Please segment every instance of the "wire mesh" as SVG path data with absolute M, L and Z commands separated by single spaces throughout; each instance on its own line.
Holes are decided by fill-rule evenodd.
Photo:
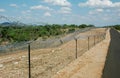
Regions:
M 57 72 L 61 69 L 68 65 L 68 64 L 76 59 L 76 56 L 79 57 L 94 46 L 100 42 L 105 39 L 107 29 L 106 31 L 106 29 L 101 32 L 95 32 L 97 31 L 92 32 L 93 30 L 97 30 L 93 28 L 91 32 L 90 29 L 86 29 L 81 31 L 76 31 L 75 33 L 67 35 L 67 36 L 60 38 L 53 38 L 45 40 L 40 40 L 32 41 L 31 45 L 30 43 L 31 49 L 31 74 L 32 78 L 51 78 Z M 4 52 L 7 53 L 15 52 L 12 55 L 12 56 L 8 54 L 9 55 L 1 56 L 0 59 L 0 76 L 4 77 L 2 78 L 12 78 L 16 77 L 23 78 L 28 78 L 28 42 L 20 42 L 22 43 L 18 43 L 10 44 L 6 46 L 1 46 L 0 48 L 0 52 L 4 54 Z M 88 35 L 86 35 L 82 32 L 85 32 L 85 34 L 88 30 L 90 31 Z M 5 74 L 5 76 L 2 76 L 3 75 L 1 74 Z M 77 43 L 76 41 L 77 39 Z M 79 35 L 80 34 L 82 35 Z M 19 53 L 16 53 L 17 52 Z

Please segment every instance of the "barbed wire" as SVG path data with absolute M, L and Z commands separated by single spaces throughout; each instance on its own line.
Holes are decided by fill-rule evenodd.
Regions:
M 0 14 L 0 19 L 4 19 L 10 22 L 11 22 L 9 18 L 5 16 L 1 15 Z
M 74 38 L 79 39 L 84 38 L 84 39 L 88 37 L 88 36 L 83 37 L 81 36 L 77 37 L 78 34 L 84 32 L 88 31 L 94 28 L 86 28 L 84 29 L 78 30 L 71 34 L 66 34 L 69 36 L 62 36 L 58 38 L 52 38 L 44 40 L 43 39 L 39 39 L 34 41 L 30 41 L 18 42 L 6 45 L 2 46 L 4 45 L 0 46 L 0 51 L 3 52 L 7 52 L 8 50 L 11 51 L 11 47 L 13 51 L 20 50 L 22 50 L 28 47 L 26 45 L 29 43 L 31 43 L 31 49 L 35 49 L 48 48 L 52 48 L 62 45 L 64 43 L 66 43 L 70 41 L 76 39 Z

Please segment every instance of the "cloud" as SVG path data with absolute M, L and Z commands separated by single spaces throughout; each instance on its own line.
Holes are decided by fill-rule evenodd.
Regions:
M 88 0 L 87 2 L 83 3 L 79 3 L 80 8 L 81 7 L 85 6 L 96 7 L 100 7 L 104 8 L 111 7 L 120 7 L 120 2 L 117 2 L 113 3 L 112 1 L 108 0 Z
M 68 7 L 61 7 L 61 9 L 57 12 L 61 13 L 66 14 L 72 13 L 71 12 L 72 9 Z
M 27 14 L 31 12 L 31 10 L 28 10 L 20 12 L 23 14 Z
M 103 12 L 103 9 L 96 9 L 97 12 Z
M 0 7 L 0 12 L 5 12 L 5 9 L 1 9 Z
M 89 14 L 96 14 L 101 13 L 105 10 L 101 9 L 97 9 L 89 11 Z
M 38 6 L 33 6 L 29 8 L 32 10 L 52 10 L 52 9 L 46 6 L 40 5 L 36 5 Z
M 71 3 L 66 0 L 44 0 L 44 2 L 54 4 L 52 5 L 64 6 L 70 7 L 71 5 Z
M 17 4 L 10 4 L 11 7 L 13 7 L 17 8 L 18 7 Z
M 46 16 L 50 16 L 52 15 L 48 12 L 47 12 L 43 15 Z

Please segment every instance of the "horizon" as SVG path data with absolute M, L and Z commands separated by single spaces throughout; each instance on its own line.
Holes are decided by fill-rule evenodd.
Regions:
M 0 16 L 4 16 L 8 18 L 11 21 L 19 21 L 26 24 L 42 24 L 40 23 L 47 24 L 74 24 L 78 25 L 85 24 L 89 25 L 90 24 L 100 27 L 102 26 L 115 25 L 120 24 L 119 19 L 120 21 L 120 8 L 119 10 L 120 5 L 120 1 L 118 0 L 82 0 L 78 1 L 80 0 L 73 1 L 75 0 L 24 0 L 26 1 L 22 0 L 18 1 L 19 0 L 5 0 L 0 3 Z M 5 22 L 8 20 L 1 18 L 0 17 L 0 22 Z
M 23 25 L 26 26 L 32 25 L 33 26 L 39 26 L 52 25 L 59 25 L 61 26 L 66 25 L 64 24 L 59 24 L 55 23 L 51 24 L 47 23 L 40 23 L 42 24 L 38 23 L 40 24 L 28 23 L 23 23 L 19 21 L 8 21 L 10 22 L 4 21 L 6 22 L 0 22 L 0 25 L 4 25 L 3 26 L 6 24 L 11 24 L 14 25 L 15 24 L 23 26 Z M 111 25 L 113 24 L 109 25 L 97 26 L 93 24 L 83 24 L 85 23 L 81 24 L 74 24 L 70 23 L 72 24 L 66 24 L 67 25 L 74 25 L 78 26 L 83 25 L 88 25 L 86 26 L 92 25 L 96 27 L 104 27 L 113 26 L 120 25 L 120 24 L 115 24 Z M 9 26 L 11 25 L 7 25 Z

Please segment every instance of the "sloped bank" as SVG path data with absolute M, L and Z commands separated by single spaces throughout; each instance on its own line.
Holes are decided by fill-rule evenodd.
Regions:
M 106 39 L 101 42 L 94 47 L 90 49 L 90 50 L 85 53 L 80 57 L 73 62 L 71 63 L 66 67 L 58 72 L 56 72 L 58 73 L 51 78 L 101 78 L 103 69 L 104 67 L 107 54 L 108 48 L 109 50 L 110 38 L 110 34 L 108 29 L 106 36 Z

